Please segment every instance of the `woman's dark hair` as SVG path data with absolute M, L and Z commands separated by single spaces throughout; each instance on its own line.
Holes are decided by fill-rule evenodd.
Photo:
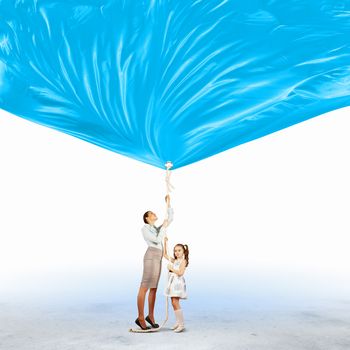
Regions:
M 147 218 L 150 211 L 146 211 L 143 215 L 143 219 L 144 223 L 148 224 L 147 220 L 145 219 Z
M 175 247 L 180 246 L 181 246 L 184 252 L 184 254 L 186 261 L 186 267 L 188 266 L 189 262 L 189 250 L 187 245 L 185 244 L 183 244 L 179 243 L 175 245 L 174 250 L 175 251 Z M 174 251 L 174 259 L 176 259 L 175 253 Z

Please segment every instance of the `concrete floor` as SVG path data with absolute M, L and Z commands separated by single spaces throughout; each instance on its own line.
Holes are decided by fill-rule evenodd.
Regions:
M 129 333 L 128 328 L 136 326 L 133 322 L 136 317 L 134 305 L 129 303 L 118 304 L 112 303 L 92 303 L 68 305 L 48 304 L 37 305 L 22 303 L 4 302 L 0 304 L 0 350 L 64 350 L 151 349 L 204 349 L 267 350 L 350 350 L 350 300 L 325 300 L 318 303 L 296 303 L 292 305 L 282 304 L 277 307 L 259 304 L 240 307 L 236 304 L 224 307 L 213 304 L 181 304 L 184 312 L 186 330 L 182 333 L 174 333 L 170 328 L 174 322 L 173 310 L 169 308 L 170 316 L 165 328 L 154 334 Z M 159 305 L 156 321 L 160 323 L 164 314 L 164 305 Z

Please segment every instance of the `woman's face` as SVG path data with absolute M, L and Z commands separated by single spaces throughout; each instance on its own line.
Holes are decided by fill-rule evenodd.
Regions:
M 181 258 L 183 255 L 183 250 L 181 246 L 176 246 L 174 249 L 174 253 L 177 258 Z
M 151 211 L 150 211 L 147 216 L 147 219 L 150 224 L 153 224 L 158 218 L 156 214 Z

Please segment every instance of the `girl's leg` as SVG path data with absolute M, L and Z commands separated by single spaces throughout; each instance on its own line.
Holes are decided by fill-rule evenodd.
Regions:
M 173 307 L 176 320 L 176 321 L 172 328 L 170 329 L 174 330 L 179 326 L 179 322 L 177 314 L 176 309 L 178 306 L 178 302 L 176 297 L 171 297 L 171 302 Z
M 172 300 L 172 306 L 173 304 L 176 320 L 177 321 L 176 323 L 177 327 L 175 329 L 175 327 L 173 328 L 175 332 L 182 332 L 180 331 L 184 330 L 184 321 L 183 314 L 182 310 L 180 306 L 180 298 L 178 297 L 173 297 Z
M 174 309 L 175 312 L 177 310 L 180 309 L 179 297 L 171 297 L 172 305 Z

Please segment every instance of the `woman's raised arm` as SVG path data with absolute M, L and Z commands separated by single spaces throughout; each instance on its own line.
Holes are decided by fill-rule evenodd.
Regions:
M 167 205 L 167 217 L 164 221 L 161 226 L 164 227 L 168 227 L 171 222 L 173 221 L 173 217 L 174 213 L 173 209 L 170 205 L 170 196 L 168 193 L 165 198 Z

